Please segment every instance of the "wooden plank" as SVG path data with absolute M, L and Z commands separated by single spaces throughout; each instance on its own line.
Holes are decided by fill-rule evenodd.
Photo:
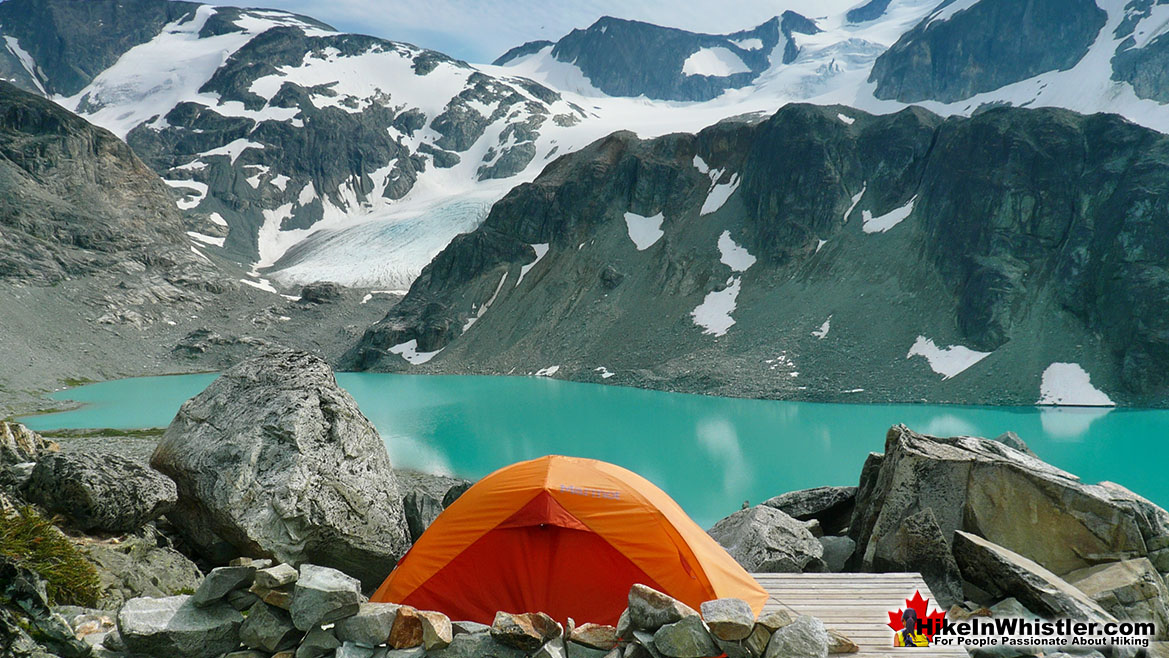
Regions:
M 867 574 L 831 574 L 752 574 L 770 596 L 763 611 L 783 610 L 818 617 L 828 627 L 844 634 L 860 647 L 860 652 L 851 655 L 857 658 L 900 658 L 901 653 L 894 651 L 892 630 L 887 627 L 888 612 L 902 608 L 915 591 L 932 601 L 934 597 L 918 573 Z M 929 656 L 967 656 L 967 651 L 958 647 L 930 647 Z

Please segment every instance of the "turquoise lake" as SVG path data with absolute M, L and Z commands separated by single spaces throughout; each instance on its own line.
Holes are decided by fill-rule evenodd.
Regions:
M 962 434 L 993 437 L 1009 430 L 1018 433 L 1041 458 L 1090 482 L 1113 480 L 1164 506 L 1169 506 L 1169 482 L 1163 472 L 1169 460 L 1169 410 L 832 404 L 730 399 L 524 377 L 432 376 L 341 373 L 336 377 L 381 432 L 394 465 L 477 479 L 506 464 L 551 453 L 603 459 L 641 473 L 669 493 L 704 527 L 740 508 L 744 499 L 754 503 L 790 490 L 822 485 L 855 485 L 867 453 L 882 451 L 888 426 L 901 422 L 920 432 L 945 436 Z M 57 392 L 53 398 L 86 403 L 77 410 L 22 419 L 33 429 L 82 428 L 139 428 L 167 426 L 183 401 L 202 391 L 216 374 L 124 379 Z

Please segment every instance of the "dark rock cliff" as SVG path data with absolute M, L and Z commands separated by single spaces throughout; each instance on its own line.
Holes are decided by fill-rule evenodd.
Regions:
M 526 373 L 556 363 L 560 376 L 597 381 L 602 368 L 620 372 L 614 382 L 681 390 L 757 396 L 1033 403 L 1038 397 L 1040 375 L 1051 362 L 1078 362 L 1092 373 L 1092 383 L 1122 403 L 1157 404 L 1169 386 L 1169 328 L 1160 303 L 1169 293 L 1169 138 L 1111 115 L 1085 116 L 1062 110 L 993 109 L 969 118 L 943 119 L 918 108 L 876 117 L 848 108 L 789 105 L 759 124 L 725 122 L 693 135 L 678 134 L 647 141 L 620 132 L 554 162 L 532 183 L 519 186 L 494 206 L 483 227 L 456 240 L 425 269 L 405 299 L 350 352 L 348 364 L 359 369 Z M 942 377 L 909 350 L 922 337 L 990 354 L 962 375 Z M 698 325 L 695 314 L 713 296 L 729 296 L 732 325 L 723 335 Z M 662 216 L 660 239 L 642 250 L 635 249 L 624 215 Z M 420 353 L 442 350 L 429 364 L 411 366 L 390 349 L 412 340 Z M 699 211 L 719 189 L 733 192 L 712 214 Z M 758 259 L 747 266 L 728 255 L 727 241 Z

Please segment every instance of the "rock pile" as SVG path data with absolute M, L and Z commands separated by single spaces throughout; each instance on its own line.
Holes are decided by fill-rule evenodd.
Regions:
M 88 637 L 98 656 L 164 655 L 176 658 L 403 658 L 621 658 L 626 657 L 703 658 L 726 655 L 730 658 L 824 658 L 833 646 L 843 652 L 856 651 L 855 646 L 840 634 L 827 631 L 819 620 L 776 612 L 757 617 L 742 599 L 721 599 L 703 603 L 701 613 L 666 595 L 639 584 L 629 591 L 628 606 L 617 627 L 588 623 L 577 626 L 570 618 L 565 626 L 545 614 L 498 612 L 491 626 L 449 619 L 443 613 L 415 609 L 409 606 L 364 601 L 358 581 L 334 569 L 307 564 L 297 568 L 244 558 L 210 572 L 194 595 L 128 600 L 117 615 L 117 628 Z

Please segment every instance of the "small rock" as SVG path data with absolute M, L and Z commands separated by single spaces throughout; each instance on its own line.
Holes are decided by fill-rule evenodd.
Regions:
M 451 486 L 446 492 L 442 500 L 442 505 L 444 509 L 448 507 L 452 504 L 464 493 L 471 487 L 473 483 L 468 481 L 464 481 Z
M 388 640 L 389 646 L 396 649 L 402 649 L 422 646 L 423 636 L 422 622 L 417 610 L 409 606 L 403 606 L 398 609 Z
M 549 641 L 544 644 L 534 653 L 532 658 L 567 658 L 566 649 L 561 642 L 553 641 Z
M 720 649 L 726 653 L 728 658 L 761 658 L 764 654 L 772 633 L 769 629 L 761 624 L 756 623 L 748 637 L 740 641 L 729 641 L 713 638 Z
M 855 653 L 859 652 L 859 646 L 842 633 L 831 629 L 827 629 L 829 638 L 828 651 L 829 654 L 836 654 Z
M 573 642 L 569 641 L 564 643 L 564 651 L 567 658 L 605 658 L 609 651 L 594 648 Z
M 363 646 L 352 642 L 343 642 L 339 648 L 335 651 L 334 658 L 373 658 L 375 652 L 375 648 Z
M 454 621 L 452 624 L 452 631 L 453 635 L 489 632 L 490 626 L 476 622 L 470 621 Z
M 633 638 L 633 628 L 630 615 L 630 611 L 627 607 L 619 617 L 616 628 L 617 635 L 620 640 L 629 640 Z
M 718 655 L 718 651 L 704 622 L 698 616 L 688 616 L 676 622 L 664 625 L 654 634 L 654 646 L 662 655 L 668 658 L 703 658 Z
M 269 654 L 267 653 L 251 649 L 235 651 L 226 654 L 223 658 L 269 658 Z
M 731 598 L 724 598 L 705 602 L 701 604 L 701 614 L 714 638 L 733 641 L 745 639 L 753 630 L 755 623 L 755 616 L 750 606 L 743 599 Z
M 241 611 L 248 609 L 261 599 L 258 596 L 250 591 L 244 590 L 236 590 L 227 594 L 224 600 L 235 609 Z
M 616 647 L 618 642 L 617 629 L 612 626 L 590 623 L 585 623 L 572 629 L 567 635 L 571 641 L 588 647 L 607 651 Z
M 419 611 L 418 615 L 421 621 L 423 634 L 422 647 L 427 651 L 441 649 L 449 646 L 453 638 L 453 631 L 449 618 L 443 613 L 432 611 Z
M 557 622 L 544 613 L 533 613 L 515 614 L 498 611 L 491 628 L 491 634 L 494 639 L 502 644 L 528 652 L 535 651 L 548 640 L 560 637 L 562 630 Z
M 1038 457 L 1014 431 L 1008 431 L 991 440 L 1001 443 L 1021 452 L 1033 457 Z
M 246 647 L 272 653 L 296 647 L 303 634 L 295 628 L 288 612 L 279 608 L 267 604 L 261 601 L 252 606 L 240 629 L 240 640 Z
M 352 642 L 366 646 L 377 646 L 387 642 L 394 624 L 399 606 L 395 604 L 381 603 L 361 603 L 356 614 L 338 621 L 335 625 L 334 629 L 337 639 L 343 642 Z
M 661 654 L 654 645 L 654 638 L 653 634 L 645 631 L 637 630 L 633 630 L 633 644 L 642 648 L 653 658 L 661 658 Z
M 756 622 L 772 633 L 792 623 L 794 619 L 789 613 L 783 610 L 776 610 L 761 616 Z
M 427 653 L 427 658 L 526 658 L 529 654 L 515 648 L 503 645 L 493 639 L 491 633 L 464 633 L 454 637 L 450 646 Z
M 311 630 L 305 635 L 295 653 L 295 658 L 319 658 L 331 653 L 341 645 L 332 630 L 326 630 L 318 627 Z
M 380 655 L 386 658 L 423 658 L 427 655 L 426 650 L 421 647 L 414 647 L 416 648 L 402 649 L 391 649 Z
M 271 567 L 258 569 L 255 573 L 254 580 L 256 586 L 271 590 L 295 583 L 299 575 L 297 570 L 290 565 L 281 563 Z
M 300 569 L 289 610 L 294 624 L 299 630 L 306 631 L 318 625 L 336 621 L 356 613 L 361 599 L 361 585 L 359 581 L 335 569 L 308 564 L 303 564 Z
M 814 617 L 802 615 L 794 621 L 774 632 L 765 652 L 765 658 L 825 658 L 828 654 L 829 636 L 822 622 Z
M 628 603 L 629 621 L 631 628 L 645 631 L 654 632 L 662 626 L 670 623 L 674 623 L 686 617 L 699 616 L 697 612 L 685 604 L 663 593 L 642 584 L 636 584 L 631 587 L 628 597 Z
M 227 566 L 215 568 L 205 576 L 203 581 L 190 600 L 194 606 L 204 607 L 223 600 L 230 593 L 250 586 L 256 570 L 249 566 Z
M 118 614 L 118 628 L 127 652 L 156 656 L 169 656 L 185 658 L 212 658 L 237 648 L 239 644 L 239 630 L 244 618 L 238 612 L 225 604 L 220 604 L 199 608 L 189 603 L 189 596 L 175 596 L 163 598 L 138 598 L 127 601 Z
M 300 301 L 305 303 L 322 304 L 330 303 L 340 300 L 343 296 L 344 289 L 336 283 L 325 281 L 318 281 L 303 286 L 301 290 Z

